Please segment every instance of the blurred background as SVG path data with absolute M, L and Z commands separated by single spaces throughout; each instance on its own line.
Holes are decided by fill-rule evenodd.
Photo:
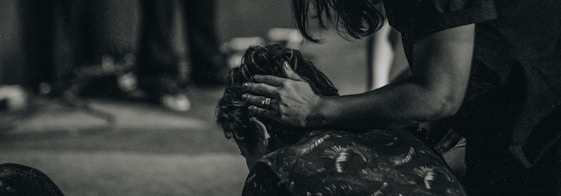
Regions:
M 143 55 L 139 55 L 143 33 L 149 25 L 145 25 L 147 13 L 142 0 L 106 0 L 88 1 L 84 0 L 64 1 L 1 0 L 0 5 L 0 108 L 0 163 L 19 163 L 39 169 L 52 178 L 67 195 L 239 195 L 248 171 L 243 158 L 232 140 L 225 139 L 220 128 L 216 125 L 214 115 L 216 103 L 222 95 L 221 81 L 196 82 L 196 68 L 192 60 L 195 49 L 188 46 L 203 38 L 191 40 L 186 36 L 194 26 L 185 21 L 189 14 L 179 0 L 167 1 L 172 6 L 163 12 L 173 17 L 168 23 L 161 23 L 172 27 L 171 34 L 161 34 L 170 39 L 175 73 L 173 81 L 177 81 L 182 97 L 172 99 L 168 102 L 162 100 L 150 101 L 147 91 L 137 91 L 137 85 L 145 81 L 136 74 Z M 214 26 L 220 59 L 225 70 L 237 64 L 240 56 L 249 45 L 277 42 L 299 49 L 331 78 L 342 94 L 360 93 L 380 85 L 386 81 L 387 70 L 372 67 L 372 39 L 347 41 L 331 29 L 315 33 L 324 40 L 320 45 L 303 41 L 294 29 L 289 0 L 217 0 L 214 5 L 215 19 L 201 20 Z M 221 77 L 224 70 L 217 70 L 216 74 Z M 384 55 L 392 55 L 383 50 L 378 50 Z M 373 72 L 382 73 L 375 77 Z

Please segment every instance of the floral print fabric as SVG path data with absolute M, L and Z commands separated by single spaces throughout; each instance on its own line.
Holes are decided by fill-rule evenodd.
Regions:
M 274 195 L 274 193 L 287 192 L 293 195 L 436 195 L 465 195 L 460 183 L 445 165 L 442 159 L 415 137 L 405 132 L 395 131 L 373 130 L 362 134 L 357 134 L 341 131 L 313 132 L 296 144 L 267 154 L 250 173 L 245 183 L 244 195 Z

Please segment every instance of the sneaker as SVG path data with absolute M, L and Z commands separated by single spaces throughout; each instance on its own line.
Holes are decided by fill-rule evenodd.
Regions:
M 140 89 L 145 90 L 148 101 L 156 103 L 161 105 L 170 110 L 175 111 L 184 112 L 190 109 L 191 105 L 190 101 L 185 92 L 186 90 L 180 87 L 175 81 L 172 77 L 164 75 L 157 76 L 151 76 L 139 77 L 138 84 Z
M 176 93 L 178 94 L 167 94 L 160 97 L 160 103 L 166 108 L 174 111 L 183 112 L 189 111 L 191 107 L 191 103 L 190 101 L 186 95 L 181 93 Z

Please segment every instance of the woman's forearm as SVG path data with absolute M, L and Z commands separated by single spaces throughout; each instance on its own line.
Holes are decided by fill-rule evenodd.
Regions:
M 405 81 L 392 84 L 376 90 L 360 94 L 335 97 L 322 97 L 321 105 L 315 114 L 311 115 L 310 120 L 311 124 L 323 127 L 352 128 L 383 128 L 412 125 L 421 122 L 428 121 L 449 116 L 453 114 L 458 110 L 461 100 L 444 96 L 436 90 L 431 89 L 415 83 L 410 80 Z

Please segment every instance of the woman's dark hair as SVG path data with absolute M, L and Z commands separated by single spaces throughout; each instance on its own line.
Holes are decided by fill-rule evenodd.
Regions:
M 253 82 L 253 75 L 272 75 L 286 78 L 282 69 L 283 62 L 288 62 L 292 69 L 302 77 L 309 82 L 316 94 L 326 96 L 334 96 L 338 95 L 338 91 L 327 77 L 322 73 L 309 61 L 304 59 L 302 55 L 299 51 L 293 49 L 285 48 L 277 44 L 265 46 L 255 46 L 251 47 L 245 52 L 240 66 L 230 70 L 225 90 L 223 96 L 219 102 L 217 108 L 217 122 L 223 128 L 225 136 L 229 139 L 233 137 L 238 142 L 245 142 L 250 145 L 257 141 L 256 128 L 251 126 L 249 121 L 250 115 L 248 110 L 249 104 L 242 100 L 241 96 L 244 92 L 242 84 L 246 82 Z M 271 137 L 279 140 L 285 144 L 295 143 L 307 131 L 290 128 L 271 120 L 261 119 L 268 127 Z M 270 144 L 271 148 L 275 149 L 274 144 Z
M 63 194 L 56 184 L 46 175 L 42 172 L 34 168 L 18 164 L 9 163 L 0 164 L 0 195 L 5 196 L 62 196 Z
M 326 29 L 326 20 L 334 24 L 339 32 L 357 39 L 369 35 L 381 27 L 384 19 L 382 13 L 376 8 L 376 4 L 382 1 L 380 0 L 292 0 L 293 12 L 297 27 L 305 38 L 313 42 L 319 42 L 309 31 L 309 25 L 308 21 L 311 17 L 309 16 L 310 12 L 313 12 L 313 18 L 317 20 L 319 25 L 322 29 Z

